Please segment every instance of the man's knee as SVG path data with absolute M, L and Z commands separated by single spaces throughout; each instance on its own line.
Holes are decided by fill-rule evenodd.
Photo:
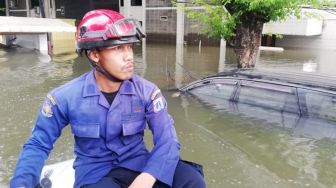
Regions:
M 206 186 L 204 177 L 199 173 L 197 172 L 195 173 L 194 173 L 190 176 L 189 177 L 189 181 L 188 185 L 191 185 L 187 187 L 192 188 L 205 188 Z
M 206 186 L 204 178 L 201 176 L 193 176 L 195 177 L 191 177 L 188 181 L 190 182 L 186 182 L 188 183 L 184 186 L 182 187 L 195 188 L 205 188 Z
M 173 187 L 176 188 L 182 187 L 185 188 L 204 188 L 206 187 L 204 178 L 202 170 L 200 166 L 196 164 L 188 162 L 183 161 L 179 161 L 178 165 L 177 165 L 174 177 Z

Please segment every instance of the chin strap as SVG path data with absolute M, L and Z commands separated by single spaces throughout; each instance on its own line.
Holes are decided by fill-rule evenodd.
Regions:
M 91 66 L 92 67 L 99 72 L 105 76 L 105 77 L 113 82 L 121 82 L 123 81 L 115 77 L 106 70 L 100 66 L 98 65 L 97 64 L 97 63 L 90 59 L 89 55 L 87 54 L 89 53 L 86 49 L 85 54 L 89 61 Z

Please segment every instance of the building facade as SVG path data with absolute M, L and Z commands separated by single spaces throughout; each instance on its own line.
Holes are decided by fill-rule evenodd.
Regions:
M 85 0 L 42 0 L 44 8 L 45 17 L 50 18 L 62 18 L 77 19 L 81 19 L 86 12 L 93 9 L 104 8 L 112 9 L 118 11 L 119 11 L 119 1 L 107 1 Z M 25 17 L 42 17 L 42 11 L 40 3 L 40 0 L 0 0 L 0 8 L 2 15 L 10 16 Z
M 122 13 L 127 17 L 132 17 L 140 20 L 148 36 L 147 41 L 152 42 L 171 43 L 175 43 L 178 32 L 182 32 L 185 44 L 219 45 L 219 40 L 214 39 L 210 39 L 200 31 L 202 27 L 201 23 L 188 19 L 185 12 L 175 6 L 171 0 L 120 0 L 116 1 L 112 0 L 107 1 L 87 0 L 42 0 L 44 3 L 44 11 L 47 18 L 66 18 L 80 20 L 86 12 L 94 9 L 105 8 L 114 10 Z M 336 32 L 336 9 L 329 9 L 327 10 L 318 10 L 317 13 L 323 15 L 321 19 L 313 23 L 311 18 L 304 19 L 297 21 L 290 19 L 283 23 L 278 22 L 265 25 L 264 33 L 280 34 L 284 37 L 280 39 L 275 37 L 270 38 L 265 35 L 262 44 L 267 46 L 288 47 L 316 48 L 331 49 L 336 49 L 336 35 L 333 34 Z M 42 11 L 40 7 L 39 0 L 0 0 L 0 15 L 28 17 L 41 17 Z M 190 0 L 186 0 L 178 4 L 184 6 L 191 6 Z M 192 7 L 196 9 L 202 9 L 198 7 Z
M 132 17 L 140 20 L 148 36 L 147 40 L 153 42 L 175 43 L 177 23 L 177 8 L 173 5 L 171 0 L 131 0 L 107 1 L 85 0 L 44 0 L 45 17 L 50 18 L 63 18 L 80 20 L 87 11 L 95 9 L 104 8 L 115 10 L 122 13 L 128 17 Z M 3 10 L 2 15 L 10 16 L 29 17 L 42 17 L 42 11 L 40 7 L 39 0 L 0 0 L 0 10 Z M 195 28 L 195 25 L 199 23 L 189 19 L 184 14 L 184 38 L 186 44 L 199 44 L 200 40 L 204 44 L 212 44 L 219 45 L 219 40 L 208 39 L 205 35 L 201 35 L 199 30 Z

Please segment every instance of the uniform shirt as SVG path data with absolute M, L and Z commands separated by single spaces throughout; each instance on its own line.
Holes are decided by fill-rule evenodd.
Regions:
M 93 70 L 50 92 L 47 96 L 39 113 L 32 135 L 23 147 L 10 186 L 11 188 L 24 187 L 32 187 L 38 183 L 42 168 L 57 138 L 61 135 L 61 130 L 69 123 L 75 140 L 74 149 L 76 157 L 74 164 L 75 172 L 75 182 L 74 187 L 95 183 L 115 167 L 124 167 L 136 171 L 149 173 L 162 182 L 171 185 L 174 173 L 179 157 L 179 146 L 173 121 L 167 111 L 167 104 L 159 89 L 152 83 L 136 75 L 129 80 L 123 82 L 112 104 L 109 105 L 104 95 L 100 92 L 95 79 Z M 154 146 L 150 152 L 146 149 L 143 138 L 146 122 L 153 135 Z

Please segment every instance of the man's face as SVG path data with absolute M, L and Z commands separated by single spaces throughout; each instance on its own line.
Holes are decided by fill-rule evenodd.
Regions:
M 127 80 L 131 78 L 133 73 L 134 68 L 133 55 L 133 44 L 125 44 L 123 45 L 110 47 L 99 49 L 101 50 L 96 51 L 98 59 L 98 64 L 112 75 L 117 78 L 121 80 Z

